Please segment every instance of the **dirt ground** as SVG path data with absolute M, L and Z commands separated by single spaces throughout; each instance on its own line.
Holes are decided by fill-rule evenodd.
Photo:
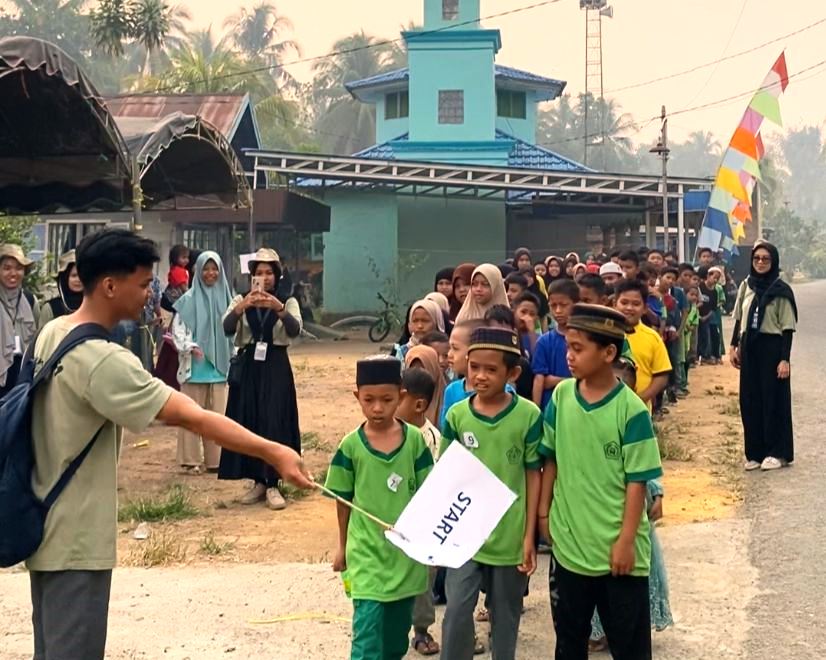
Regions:
M 184 486 L 201 515 L 182 522 L 152 525 L 154 531 L 166 531 L 185 547 L 188 562 L 212 558 L 200 550 L 205 540 L 212 539 L 226 550 L 220 553 L 220 560 L 244 562 L 325 562 L 336 547 L 335 508 L 328 499 L 316 493 L 293 501 L 284 512 L 271 512 L 262 505 L 244 506 L 236 501 L 249 483 L 220 481 L 208 474 L 193 476 L 182 474 L 175 462 L 176 431 L 158 425 L 138 436 L 126 434 L 120 467 L 120 502 L 161 493 L 177 483 Z M 733 370 L 723 367 L 700 367 L 692 373 L 695 384 L 690 397 L 680 402 L 657 427 L 664 444 L 667 515 L 663 524 L 672 525 L 720 519 L 731 515 L 739 499 L 739 487 L 729 464 L 732 452 L 739 452 L 739 430 L 736 415 L 736 376 Z M 335 342 L 306 343 L 292 350 L 292 361 L 296 379 L 305 459 L 312 474 L 322 476 L 340 438 L 360 423 L 360 412 L 352 394 L 356 359 L 376 352 L 376 345 L 358 340 Z M 122 523 L 119 547 L 121 562 L 127 565 L 143 565 L 140 543 L 130 537 L 135 523 Z
M 159 425 L 138 436 L 126 435 L 121 459 L 119 497 L 122 504 L 144 497 L 154 497 L 180 484 L 198 510 L 197 516 L 179 522 L 152 524 L 149 541 L 133 540 L 134 522 L 120 523 L 119 555 L 122 568 L 116 572 L 110 628 L 110 656 L 114 658 L 171 658 L 266 657 L 270 658 L 345 657 L 349 643 L 349 604 L 328 564 L 337 539 L 334 504 L 317 494 L 292 499 L 286 511 L 271 512 L 262 505 L 244 506 L 235 501 L 247 486 L 247 482 L 220 482 L 213 475 L 183 476 L 175 462 L 176 432 Z M 658 426 L 665 462 L 665 515 L 661 532 L 670 566 L 686 563 L 686 572 L 672 579 L 672 592 L 684 591 L 689 599 L 683 607 L 676 598 L 675 617 L 691 624 L 657 636 L 673 658 L 701 657 L 681 650 L 704 625 L 691 599 L 698 587 L 688 579 L 696 573 L 696 555 L 709 549 L 696 546 L 702 536 L 731 539 L 727 551 L 702 561 L 709 580 L 702 595 L 703 604 L 736 590 L 745 597 L 750 584 L 748 574 L 729 575 L 726 552 L 736 555 L 741 531 L 733 519 L 741 494 L 740 441 L 736 401 L 736 372 L 727 366 L 698 368 L 690 374 L 692 396 L 680 402 Z M 306 463 L 320 479 L 339 439 L 361 421 L 352 393 L 355 359 L 377 352 L 377 346 L 355 338 L 349 341 L 306 343 L 290 350 L 296 378 Z M 0 618 L 11 623 L 0 636 L 1 658 L 22 658 L 31 653 L 24 574 L 0 573 Z M 545 557 L 530 598 L 520 638 L 520 657 L 545 657 L 552 639 L 547 602 L 547 569 Z M 269 625 L 249 622 L 286 616 Z

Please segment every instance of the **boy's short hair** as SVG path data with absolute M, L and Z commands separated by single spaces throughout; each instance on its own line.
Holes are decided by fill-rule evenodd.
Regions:
M 533 292 L 529 291 L 525 291 L 517 297 L 514 301 L 514 309 L 520 307 L 518 306 L 526 302 L 535 305 L 538 311 L 541 309 L 541 304 L 537 296 Z
M 646 283 L 638 279 L 623 279 L 614 284 L 614 291 L 615 299 L 617 299 L 624 293 L 634 291 L 638 291 L 644 303 L 647 300 L 649 293 L 648 287 Z
M 640 275 L 647 280 L 653 278 L 658 277 L 659 271 L 655 265 L 648 262 L 642 262 L 639 267 L 640 271 Z
M 630 261 L 638 265 L 640 264 L 640 256 L 638 253 L 631 250 L 627 250 L 619 253 L 619 261 Z
M 708 277 L 710 271 L 710 267 L 702 266 L 696 270 L 696 273 L 701 280 L 706 280 Z
M 464 321 L 454 324 L 453 331 L 454 333 L 457 330 L 466 331 L 470 337 L 475 330 L 481 327 L 485 327 L 487 325 L 484 319 L 473 319 Z
M 563 295 L 568 297 L 576 304 L 579 300 L 579 288 L 576 282 L 571 279 L 563 278 L 565 279 L 558 279 L 551 283 L 548 292 L 549 297 L 552 295 Z
M 519 272 L 512 272 L 505 279 L 504 281 L 506 289 L 510 284 L 514 284 L 521 287 L 523 289 L 528 289 L 528 282 L 525 276 Z
M 507 325 L 513 329 L 515 326 L 515 318 L 512 309 L 505 305 L 497 304 L 488 309 L 485 315 L 485 322 L 494 322 Z
M 133 274 L 139 267 L 152 268 L 160 259 L 156 243 L 133 232 L 123 229 L 109 229 L 90 234 L 81 241 L 76 250 L 77 264 L 77 272 L 86 293 L 91 293 L 100 279 L 109 276 L 125 276 Z
M 647 254 L 648 257 L 652 254 L 658 254 L 664 258 L 665 257 L 665 253 L 661 250 L 658 248 L 651 248 L 653 249 L 648 249 Z
M 425 346 L 430 346 L 436 343 L 449 343 L 449 337 L 444 333 L 440 331 L 436 330 L 426 334 L 422 339 L 420 343 Z
M 687 293 L 693 290 L 695 290 L 699 293 L 699 287 L 700 286 L 691 284 L 692 285 L 687 286 L 685 290 L 686 292 Z
M 609 260 L 613 260 L 615 258 L 620 258 L 620 256 L 622 252 L 621 250 L 615 250 L 611 252 L 609 256 Z
M 430 405 L 435 392 L 435 383 L 431 375 L 424 369 L 408 369 L 403 373 L 401 387 L 413 396 L 425 400 L 427 405 Z
M 401 362 L 393 356 L 379 355 L 367 358 L 358 361 L 356 367 L 356 380 L 357 388 L 374 385 L 393 385 L 401 388 L 402 378 Z
M 679 277 L 679 272 L 677 268 L 672 266 L 666 266 L 660 271 L 660 275 L 671 274 L 672 274 L 676 277 Z
M 714 253 L 711 248 L 707 247 L 703 247 L 699 249 L 697 253 L 698 257 L 703 254 L 708 253 L 712 255 L 713 257 Z
M 599 274 L 587 273 L 580 278 L 578 285 L 580 288 L 584 288 L 592 290 L 600 297 L 605 295 L 606 285 L 603 279 Z
M 468 353 L 478 350 L 495 350 L 501 352 L 506 367 L 510 371 L 520 364 L 522 356 L 518 337 L 514 331 L 498 328 L 486 328 L 482 327 L 474 331 L 472 336 Z
M 693 265 L 688 263 L 681 263 L 678 267 L 678 274 L 681 275 L 687 271 L 694 273 L 695 269 Z

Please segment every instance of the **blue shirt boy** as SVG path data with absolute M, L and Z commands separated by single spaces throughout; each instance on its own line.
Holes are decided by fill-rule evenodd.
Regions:
M 567 342 L 564 335 L 553 329 L 540 337 L 535 347 L 531 365 L 534 375 L 553 376 L 563 378 L 572 377 L 567 362 Z M 552 394 L 553 389 L 544 389 L 540 406 L 544 410 Z

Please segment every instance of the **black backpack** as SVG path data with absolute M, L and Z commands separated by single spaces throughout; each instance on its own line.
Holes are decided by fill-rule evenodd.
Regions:
M 60 360 L 75 347 L 89 340 L 96 339 L 110 340 L 110 333 L 99 324 L 81 324 L 69 332 L 36 376 L 33 356 L 34 340 L 24 358 L 17 383 L 0 402 L 0 567 L 13 566 L 34 554 L 42 542 L 46 518 L 49 510 L 87 456 L 103 427 L 99 429 L 80 454 L 71 462 L 43 501 L 37 498 L 32 489 L 32 475 L 35 462 L 32 439 L 32 409 L 36 389 L 51 378 Z

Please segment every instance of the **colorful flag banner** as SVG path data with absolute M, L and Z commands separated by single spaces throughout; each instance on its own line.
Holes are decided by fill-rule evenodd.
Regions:
M 789 81 L 785 53 L 781 54 L 752 98 L 725 151 L 711 193 L 709 205 L 704 216 L 696 248 L 710 248 L 716 252 L 722 251 L 727 260 L 741 239 L 745 237 L 745 224 L 752 221 L 751 203 L 753 191 L 761 177 L 759 161 L 765 155 L 765 147 L 762 139 L 761 128 L 765 120 L 783 126 L 779 98 L 786 89 Z
M 385 532 L 386 538 L 414 560 L 426 565 L 459 568 L 476 554 L 518 497 L 478 459 L 459 442 L 453 442 L 443 454 L 421 488 L 406 507 L 391 530 Z

